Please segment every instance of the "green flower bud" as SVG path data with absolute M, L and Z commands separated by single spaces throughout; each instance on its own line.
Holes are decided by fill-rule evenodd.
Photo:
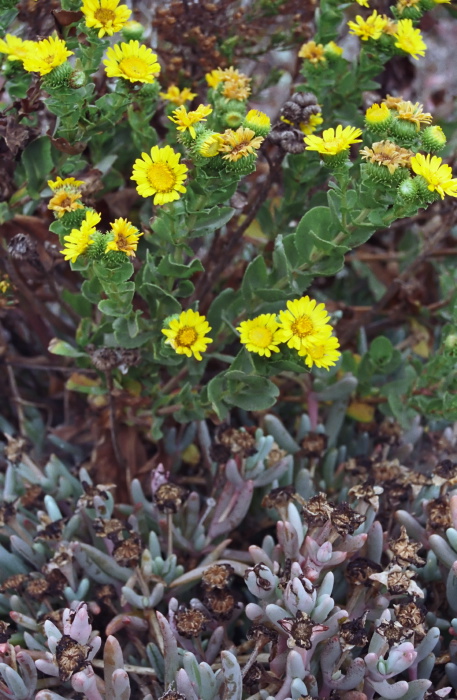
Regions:
M 415 178 L 408 177 L 399 185 L 397 195 L 397 199 L 400 204 L 404 203 L 408 205 L 417 201 L 418 201 L 418 197 L 417 188 L 415 182 Z
M 431 11 L 436 6 L 436 2 L 433 0 L 421 0 L 420 5 L 424 12 Z
M 220 147 L 223 143 L 223 138 L 221 134 L 205 128 L 197 136 L 193 141 L 191 148 L 191 152 L 194 159 L 200 159 L 201 163 L 218 155 Z
M 66 62 L 56 67 L 48 74 L 43 78 L 42 85 L 45 90 L 51 90 L 70 86 L 70 77 L 73 72 L 72 66 L 67 62 Z
M 85 218 L 86 214 L 89 210 L 88 208 L 78 209 L 74 211 L 70 212 L 65 212 L 60 219 L 60 223 L 66 228 L 70 230 L 75 228 L 78 229 L 82 226 L 81 225 Z
M 234 172 L 240 175 L 246 175 L 254 171 L 255 169 L 257 157 L 255 154 L 250 154 L 252 155 L 245 156 L 236 161 L 224 160 L 223 161 L 226 170 L 230 172 Z
M 419 175 L 414 178 L 414 181 L 417 192 L 418 199 L 422 208 L 436 201 L 440 200 L 440 196 L 438 192 L 429 190 L 428 186 L 428 182 L 421 176 Z
M 415 125 L 411 122 L 394 118 L 389 128 L 388 133 L 398 145 L 409 148 L 414 145 L 417 139 L 418 132 Z
M 457 334 L 453 333 L 450 333 L 446 338 L 444 344 L 446 350 L 452 354 L 456 353 L 457 351 Z
M 102 259 L 108 268 L 113 269 L 119 266 L 129 259 L 125 252 L 119 251 L 110 251 L 103 254 Z M 105 248 L 108 241 L 105 235 Z
M 270 131 L 271 127 L 271 123 L 270 118 L 266 114 L 261 111 L 252 109 L 247 114 L 243 122 L 243 126 L 252 130 L 258 136 L 265 137 Z
M 410 19 L 414 22 L 419 20 L 422 16 L 424 12 L 420 4 L 415 6 L 407 7 L 403 8 L 402 12 L 398 14 L 398 19 Z
M 88 247 L 87 252 L 89 257 L 94 260 L 99 260 L 103 258 L 105 254 L 106 245 L 108 241 L 107 237 L 102 232 L 96 231 L 92 236 L 93 243 Z
M 402 167 L 398 167 L 391 173 L 385 165 L 374 163 L 367 163 L 363 166 L 363 179 L 366 181 L 372 181 L 391 187 L 396 187 L 404 180 L 409 177 L 409 169 Z
M 129 21 L 123 26 L 122 31 L 123 38 L 127 41 L 132 40 L 142 40 L 145 30 L 142 24 L 134 20 Z
M 345 150 L 335 155 L 321 154 L 321 158 L 326 167 L 331 170 L 337 170 L 341 168 L 341 166 L 347 163 L 349 158 L 349 154 L 348 150 Z
M 422 132 L 421 136 L 422 146 L 425 151 L 432 152 L 437 152 L 443 149 L 445 145 L 447 140 L 445 135 L 441 127 L 437 125 L 433 126 L 429 126 Z
M 225 126 L 229 128 L 235 129 L 241 125 L 243 121 L 244 114 L 243 114 L 238 111 L 230 111 L 221 116 L 222 121 Z
M 74 89 L 78 89 L 86 85 L 86 76 L 84 72 L 80 70 L 73 70 L 70 75 L 68 83 L 70 87 Z
M 156 81 L 152 82 L 154 83 L 148 84 L 143 84 L 137 94 L 141 97 L 152 98 L 158 98 L 160 90 L 160 84 Z

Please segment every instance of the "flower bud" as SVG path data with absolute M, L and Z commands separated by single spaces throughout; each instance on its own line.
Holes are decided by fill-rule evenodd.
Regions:
M 324 46 L 324 52 L 326 57 L 332 59 L 336 59 L 341 57 L 343 53 L 343 48 L 339 46 L 333 41 L 331 41 Z
M 218 155 L 220 148 L 223 143 L 223 138 L 221 134 L 204 128 L 192 144 L 191 151 L 193 156 L 200 157 L 205 161 Z
M 122 33 L 123 37 L 126 41 L 133 40 L 142 40 L 145 30 L 142 24 L 134 20 L 126 22 L 122 29 Z
M 423 131 L 421 135 L 422 145 L 423 149 L 429 152 L 435 152 L 439 151 L 443 149 L 445 145 L 447 140 L 445 135 L 441 127 L 437 125 L 429 126 Z
M 413 145 L 417 136 L 417 131 L 415 125 L 411 122 L 394 118 L 389 127 L 389 133 L 393 136 L 396 143 L 401 146 L 405 147 L 409 147 Z
M 415 184 L 416 177 L 415 179 L 409 177 L 404 180 L 398 187 L 398 198 L 399 200 L 408 204 L 415 202 L 418 198 L 417 188 Z
M 53 89 L 70 86 L 70 77 L 73 72 L 72 66 L 67 62 L 66 62 L 56 67 L 44 77 L 42 84 L 45 90 Z
M 74 211 L 64 213 L 59 222 L 66 228 L 71 229 L 80 227 L 85 218 L 86 214 L 89 209 L 85 208 L 81 209 L 78 209 Z
M 365 116 L 365 123 L 367 128 L 371 131 L 377 134 L 384 134 L 392 121 L 392 114 L 385 103 L 378 104 L 376 103 L 367 109 Z
M 232 110 L 227 112 L 222 116 L 222 120 L 225 126 L 229 128 L 235 129 L 239 127 L 242 123 L 243 119 L 243 114 L 238 111 Z
M 444 343 L 444 345 L 447 351 L 453 353 L 457 352 L 457 334 L 453 333 L 449 335 L 448 335 Z
M 251 129 L 256 135 L 264 137 L 270 132 L 271 127 L 271 123 L 270 119 L 264 112 L 257 110 L 251 109 L 247 114 L 243 122 L 243 126 Z
M 68 83 L 70 87 L 74 89 L 78 89 L 82 87 L 86 84 L 86 76 L 84 72 L 80 70 L 73 70 L 70 75 Z
M 252 155 L 245 156 L 236 161 L 224 160 L 223 161 L 226 170 L 232 172 L 238 173 L 240 176 L 249 174 L 254 171 L 257 158 L 256 154 L 250 154 Z
M 90 258 L 94 260 L 99 260 L 103 258 L 105 254 L 106 245 L 108 241 L 108 239 L 105 235 L 98 231 L 97 231 L 90 237 L 93 242 L 88 248 L 87 252 Z M 109 255 L 116 255 L 113 253 Z M 124 256 L 125 260 L 125 254 L 121 254 Z

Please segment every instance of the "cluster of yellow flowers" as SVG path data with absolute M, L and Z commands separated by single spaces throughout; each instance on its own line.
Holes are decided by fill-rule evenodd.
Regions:
M 415 28 L 411 19 L 402 19 L 397 22 L 385 15 L 380 15 L 375 9 L 368 17 L 364 18 L 360 15 L 356 16 L 355 21 L 349 21 L 348 24 L 350 33 L 357 36 L 363 41 L 373 40 L 377 41 L 384 35 L 391 36 L 394 40 L 394 46 L 404 52 L 410 55 L 415 59 L 425 55 L 426 45 L 422 37 L 420 30 Z
M 84 205 L 79 201 L 82 196 L 81 188 L 84 184 L 84 181 L 76 179 L 72 177 L 64 179 L 59 177 L 54 181 L 48 181 L 48 185 L 54 193 L 48 205 L 48 209 L 54 212 L 57 218 L 61 218 L 67 213 L 73 212 L 80 209 L 84 209 Z
M 333 40 L 325 45 L 316 43 L 315 41 L 311 40 L 302 45 L 298 53 L 298 57 L 302 58 L 315 66 L 326 63 L 328 58 L 333 58 L 342 56 L 343 52 L 343 48 L 339 46 Z
M 37 42 L 28 40 L 24 41 L 18 37 L 10 34 L 6 34 L 5 39 L 0 39 L 0 53 L 5 53 L 9 61 L 20 61 L 27 72 L 36 72 L 43 76 L 47 75 L 55 68 L 66 62 L 68 57 L 74 54 L 67 49 L 65 41 L 52 36 Z
M 87 210 L 85 217 L 79 228 L 71 230 L 70 234 L 64 237 L 65 245 L 61 251 L 65 260 L 69 260 L 74 263 L 81 256 L 87 253 L 89 248 L 96 243 L 101 243 L 101 252 L 105 254 L 112 252 L 120 252 L 130 257 L 135 255 L 139 238 L 143 234 L 126 219 L 120 217 L 110 224 L 111 230 L 106 234 L 102 234 L 96 229 L 101 220 L 100 214 L 92 210 Z M 96 241 L 98 236 L 100 240 Z
M 306 296 L 287 302 L 287 310 L 279 311 L 279 317 L 274 313 L 262 314 L 256 318 L 241 322 L 237 329 L 240 334 L 240 341 L 248 351 L 267 357 L 280 352 L 279 345 L 286 343 L 289 348 L 297 350 L 299 356 L 305 358 L 305 364 L 310 368 L 314 365 L 319 368 L 328 369 L 336 363 L 340 356 L 338 339 L 332 335 L 333 328 L 328 322 L 330 318 L 324 306 Z M 212 330 L 204 316 L 192 310 L 188 310 L 169 320 L 168 326 L 162 330 L 172 348 L 178 353 L 201 360 L 201 354 L 213 340 L 205 335 Z

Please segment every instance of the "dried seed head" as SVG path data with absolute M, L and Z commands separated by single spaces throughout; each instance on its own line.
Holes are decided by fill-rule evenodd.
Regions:
M 295 494 L 295 489 L 292 485 L 275 488 L 271 490 L 270 493 L 265 495 L 261 504 L 263 508 L 284 508 L 292 501 Z
M 348 495 L 351 500 L 363 501 L 371 505 L 376 511 L 379 510 L 379 496 L 383 493 L 384 489 L 380 486 L 374 486 L 369 482 L 354 486 L 348 491 Z
M 16 508 L 12 502 L 5 502 L 0 505 L 0 527 L 5 526 L 16 514 Z
M 246 687 L 251 689 L 254 686 L 258 685 L 262 678 L 264 674 L 262 667 L 257 663 L 253 663 L 245 674 L 243 678 L 243 683 Z
M 368 642 L 368 636 L 365 627 L 367 613 L 358 618 L 340 623 L 340 641 L 343 651 L 348 651 L 356 647 L 364 647 Z
M 280 580 L 278 585 L 281 590 L 285 590 L 286 587 L 289 582 L 290 578 L 291 571 L 292 565 L 292 559 L 287 558 L 282 569 L 280 573 Z
M 411 629 L 415 631 L 423 625 L 427 612 L 427 610 L 423 604 L 418 602 L 411 601 L 407 603 L 394 604 L 393 607 L 395 614 L 396 620 L 404 627 Z
M 48 583 L 46 578 L 34 578 L 28 582 L 25 589 L 26 594 L 32 598 L 36 600 L 41 600 L 45 598 L 48 594 Z
M 411 500 L 412 494 L 412 487 L 411 483 L 405 483 L 401 477 L 398 479 L 394 479 L 383 481 L 384 494 L 384 498 L 383 502 L 389 511 L 393 511 L 399 508 L 403 504 Z
M 124 349 L 120 347 L 111 348 L 107 347 L 96 348 L 90 345 L 86 349 L 91 358 L 93 364 L 95 368 L 101 371 L 107 371 L 116 368 L 126 368 L 136 365 L 141 360 L 141 355 L 138 350 L 130 349 Z
M 47 541 L 56 541 L 60 539 L 62 535 L 62 532 L 66 522 L 63 518 L 58 520 L 49 522 L 47 524 L 38 526 L 36 536 L 35 534 L 34 539 L 38 540 Z
M 434 468 L 433 473 L 434 477 L 433 481 L 438 485 L 442 485 L 444 483 L 448 483 L 451 485 L 455 485 L 457 482 L 457 464 L 448 459 L 444 459 Z
M 214 564 L 205 569 L 202 575 L 202 585 L 208 589 L 225 589 L 229 584 L 232 575 L 234 571 L 233 567 L 228 564 Z
M 405 641 L 411 637 L 414 633 L 413 630 L 406 628 L 398 621 L 384 621 L 376 628 L 376 632 L 386 640 L 390 647 Z
M 449 504 L 449 497 L 447 495 L 431 500 L 427 504 L 425 509 L 427 516 L 427 529 L 438 530 L 444 531 L 452 526 L 452 523 Z
M 213 589 L 209 591 L 205 591 L 205 593 L 203 601 L 206 607 L 213 616 L 219 620 L 226 620 L 231 617 L 235 607 L 235 599 L 231 593 L 226 590 Z
M 400 424 L 391 418 L 385 418 L 377 428 L 377 438 L 378 440 L 392 445 L 397 444 L 402 436 L 403 432 Z
M 178 485 L 171 483 L 166 483 L 159 486 L 155 492 L 154 497 L 154 501 L 157 507 L 160 512 L 170 514 L 177 513 L 184 503 L 188 496 L 188 490 Z
M 30 235 L 22 233 L 17 233 L 10 241 L 8 245 L 8 251 L 14 261 L 27 262 L 38 270 L 43 272 L 43 267 L 39 256 L 37 243 Z
M 232 455 L 239 455 L 243 457 L 249 456 L 255 453 L 255 443 L 256 445 L 255 437 L 245 430 L 230 428 L 221 433 L 219 436 L 219 443 L 230 449 Z
M 12 633 L 9 630 L 10 624 L 2 620 L 0 620 L 0 644 L 4 644 L 8 642 L 8 640 L 11 636 Z
M 206 628 L 208 621 L 207 617 L 199 609 L 183 609 L 176 612 L 174 619 L 177 631 L 182 636 L 189 639 L 193 637 L 198 637 Z
M 119 542 L 122 538 L 122 531 L 126 529 L 126 526 L 119 520 L 114 518 L 105 520 L 97 517 L 93 522 L 94 530 L 99 537 L 105 537 L 115 542 Z
M 7 434 L 6 433 L 7 443 L 4 449 L 4 453 L 7 460 L 14 464 L 18 464 L 21 460 L 25 449 L 27 444 L 26 440 L 22 438 L 14 438 Z
M 271 642 L 276 642 L 278 637 L 278 633 L 274 630 L 262 624 L 258 624 L 251 626 L 246 635 L 248 640 L 253 640 L 257 643 L 263 642 L 264 645 Z
M 116 484 L 94 485 L 90 485 L 87 481 L 82 481 L 81 484 L 85 494 L 79 498 L 77 504 L 77 509 L 88 508 L 94 508 L 94 499 L 97 498 L 107 501 L 109 497 L 109 491 L 116 488 Z
M 381 573 L 383 569 L 381 565 L 369 559 L 361 557 L 359 557 L 349 562 L 346 571 L 346 576 L 352 585 L 363 585 L 369 587 L 373 585 L 373 581 L 369 578 L 372 574 Z
M 59 676 L 61 681 L 68 681 L 74 673 L 79 671 L 86 666 L 87 657 L 90 650 L 89 646 L 80 644 L 74 640 L 68 635 L 63 635 L 57 644 L 56 649 L 56 659 L 59 670 Z
M 171 689 L 169 689 L 161 696 L 160 696 L 159 700 L 186 700 L 186 696 L 183 695 Z
M 140 537 L 136 535 L 133 535 L 125 540 L 117 543 L 113 551 L 113 556 L 115 560 L 120 566 L 129 567 L 135 567 L 138 565 L 142 552 L 142 545 Z
M 110 606 L 112 601 L 118 598 L 117 592 L 115 588 L 112 584 L 102 584 L 97 586 L 96 585 L 94 596 L 96 601 L 102 604 Z
M 352 535 L 359 526 L 365 522 L 366 516 L 354 511 L 347 503 L 343 502 L 335 506 L 331 515 L 331 521 L 333 526 L 340 535 L 344 536 L 348 534 Z
M 47 595 L 54 596 L 60 595 L 68 584 L 68 582 L 65 576 L 59 568 L 54 568 L 48 571 L 42 573 L 46 573 L 47 591 Z
M 314 626 L 313 622 L 307 613 L 300 611 L 298 611 L 295 618 L 286 618 L 279 621 L 279 623 L 283 629 L 291 635 L 289 638 L 287 643 L 289 647 L 297 646 L 307 650 L 312 647 L 311 638 Z
M 303 440 L 301 444 L 302 449 L 305 456 L 310 457 L 321 457 L 325 451 L 327 447 L 328 439 L 325 434 L 321 433 L 309 432 Z
M 279 446 L 274 442 L 272 448 L 268 455 L 266 463 L 269 468 L 275 465 L 287 456 L 287 452 L 279 448 Z
M 374 462 L 372 465 L 372 475 L 376 483 L 382 483 L 397 479 L 402 476 L 402 469 L 398 460 L 396 459 L 389 461 L 385 460 L 378 462 Z
M 380 573 L 370 575 L 371 580 L 376 581 L 386 587 L 389 593 L 393 595 L 409 594 L 415 596 L 423 597 L 423 593 L 414 581 L 416 575 L 415 572 L 408 570 L 403 570 L 399 565 L 395 565 Z
M 4 593 L 10 591 L 20 592 L 28 578 L 29 578 L 27 574 L 16 574 L 5 579 L 0 586 L 0 593 Z
M 44 497 L 44 491 L 39 485 L 35 484 L 26 487 L 25 493 L 20 497 L 20 502 L 22 507 L 26 509 L 33 509 L 37 510 L 39 506 L 43 503 Z
M 409 563 L 419 567 L 425 565 L 425 560 L 418 556 L 417 553 L 422 548 L 422 544 L 410 542 L 405 526 L 401 526 L 401 533 L 398 539 L 389 541 L 389 546 L 395 558 L 395 561 L 401 566 L 407 566 Z
M 321 492 L 307 501 L 296 498 L 303 508 L 303 517 L 310 527 L 319 527 L 324 525 L 331 517 L 334 510 L 333 504 L 327 501 L 327 495 Z

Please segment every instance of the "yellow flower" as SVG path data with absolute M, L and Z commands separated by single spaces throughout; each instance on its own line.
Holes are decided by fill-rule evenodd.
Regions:
M 256 136 L 254 131 L 248 128 L 240 127 L 235 131 L 229 129 L 225 131 L 223 135 L 224 143 L 219 150 L 225 153 L 223 159 L 235 162 L 244 157 L 254 154 L 256 149 L 258 149 L 264 140 L 264 137 Z
M 241 322 L 237 329 L 240 333 L 240 342 L 245 345 L 248 351 L 258 354 L 262 356 L 270 357 L 272 352 L 279 352 L 278 345 L 282 342 L 278 337 L 279 324 L 276 319 L 276 314 L 271 313 L 267 314 L 263 314 L 253 319 Z
M 332 128 L 324 130 L 321 137 L 312 135 L 306 136 L 304 140 L 306 144 L 306 150 L 316 151 L 324 155 L 335 155 L 350 148 L 350 145 L 362 141 L 358 138 L 363 132 L 359 129 L 351 126 L 343 127 L 339 124 L 336 129 Z
M 310 41 L 302 45 L 298 53 L 298 57 L 302 58 L 307 60 L 316 66 L 320 62 L 325 62 L 324 47 L 322 44 L 317 44 L 313 41 Z
M 423 105 L 417 102 L 414 104 L 409 101 L 401 101 L 396 104 L 397 117 L 402 120 L 411 122 L 416 125 L 416 130 L 419 131 L 421 124 L 430 124 L 433 118 L 431 114 L 422 112 L 423 108 Z
M 394 36 L 397 40 L 394 46 L 411 55 L 417 61 L 419 56 L 424 56 L 427 47 L 422 37 L 420 30 L 413 27 L 412 19 L 403 19 L 398 22 L 396 35 L 395 33 Z
M 54 37 L 50 37 L 38 42 L 31 42 L 32 46 L 28 48 L 27 54 L 23 60 L 24 69 L 29 72 L 38 72 L 41 76 L 46 75 L 52 71 L 55 67 L 62 65 L 73 52 L 69 51 L 64 40 Z
M 369 4 L 368 0 L 356 0 L 356 1 L 359 5 L 364 7 L 369 8 Z
M 396 9 L 399 14 L 402 14 L 405 9 L 410 7 L 414 7 L 418 5 L 420 2 L 420 0 L 398 0 L 396 5 Z M 445 0 L 447 2 L 451 0 Z
M 453 173 L 450 166 L 442 163 L 442 159 L 438 156 L 424 155 L 418 152 L 411 160 L 411 165 L 412 169 L 417 175 L 421 176 L 426 180 L 429 191 L 437 191 L 443 200 L 445 194 L 450 196 L 457 197 L 457 179 L 452 177 Z
M 391 119 L 391 115 L 390 111 L 385 103 L 380 104 L 376 103 L 367 109 L 365 116 L 365 120 L 368 125 L 381 125 L 387 122 Z
M 328 369 L 336 364 L 341 355 L 341 353 L 337 350 L 340 346 L 338 339 L 333 336 L 329 336 L 320 342 L 309 347 L 306 351 L 302 350 L 297 353 L 301 356 L 305 356 L 305 364 L 310 368 L 314 365 L 319 368 L 323 368 Z
M 244 120 L 243 125 L 248 128 L 252 129 L 258 136 L 265 136 L 269 133 L 271 126 L 271 121 L 269 116 L 263 112 L 259 110 L 252 109 L 248 111 L 248 112 Z
M 222 80 L 222 75 L 223 73 L 221 69 L 214 69 L 210 73 L 206 73 L 205 78 L 209 87 L 211 88 L 215 88 L 219 85 Z
M 97 224 L 100 222 L 101 218 L 99 214 L 93 211 L 88 211 L 84 220 L 79 229 L 72 229 L 69 235 L 64 237 L 65 244 L 64 249 L 60 251 L 64 256 L 64 260 L 70 260 L 74 263 L 80 255 L 84 254 L 90 245 L 94 242 L 90 237 L 95 233 Z
M 20 38 L 11 34 L 6 34 L 5 39 L 0 39 L 0 53 L 5 53 L 9 61 L 21 61 L 32 52 L 35 42 L 26 40 L 25 42 Z
M 325 52 L 328 54 L 338 56 L 342 56 L 343 52 L 343 48 L 341 47 L 333 41 L 329 41 L 325 46 Z
M 119 0 L 84 0 L 81 10 L 85 17 L 86 26 L 90 28 L 94 28 L 99 30 L 98 37 L 101 38 L 106 34 L 110 36 L 122 29 L 128 20 L 131 14 L 131 10 L 125 5 L 119 5 Z
M 5 294 L 10 290 L 11 286 L 10 282 L 7 278 L 3 278 L 5 279 L 0 280 L 0 293 Z
M 205 77 L 209 87 L 216 89 L 222 83 L 230 83 L 228 90 L 228 94 L 222 93 L 231 99 L 236 99 L 245 100 L 250 93 L 250 78 L 232 67 L 225 69 L 216 69 L 205 75 Z M 232 94 L 245 94 L 245 97 L 231 97 Z
M 123 252 L 128 256 L 134 256 L 136 252 L 139 238 L 144 233 L 139 233 L 137 228 L 132 225 L 127 219 L 119 218 L 110 224 L 114 238 L 108 242 L 105 251 L 106 253 L 110 251 L 118 251 Z
M 208 105 L 200 104 L 196 110 L 188 112 L 184 106 L 179 107 L 172 112 L 173 116 L 167 117 L 177 125 L 177 131 L 185 132 L 188 129 L 192 138 L 196 138 L 196 131 L 193 125 L 202 121 L 206 121 L 207 116 L 213 112 L 212 108 Z
M 67 188 L 70 189 L 76 189 L 85 183 L 84 182 L 77 180 L 73 177 L 62 179 L 59 175 L 55 181 L 48 180 L 47 184 L 54 192 L 58 192 Z
M 228 99 L 231 99 L 241 101 L 245 101 L 249 97 L 251 90 L 249 85 L 244 83 L 237 80 L 226 80 L 223 87 L 222 91 L 222 95 Z
M 303 134 L 308 135 L 313 134 L 316 130 L 319 125 L 323 123 L 322 115 L 320 112 L 316 114 L 311 114 L 307 122 L 300 122 L 299 127 Z
M 178 106 L 182 105 L 187 101 L 191 100 L 196 97 L 197 93 L 192 93 L 190 89 L 186 87 L 181 90 L 175 85 L 169 85 L 167 92 L 160 92 L 159 95 L 163 98 Z
M 396 96 L 392 96 L 388 94 L 387 93 L 384 103 L 389 109 L 393 109 L 397 110 L 399 104 L 404 103 L 404 101 L 402 97 Z
M 371 149 L 366 147 L 360 151 L 361 157 L 372 163 L 376 163 L 380 166 L 384 166 L 388 169 L 391 176 L 398 167 L 409 167 L 414 152 L 404 148 L 400 147 L 396 144 L 387 140 L 373 143 Z
M 51 199 L 47 208 L 57 213 L 58 218 L 62 217 L 67 212 L 69 212 L 84 208 L 84 207 L 80 202 L 76 201 L 81 198 L 82 194 L 79 192 L 71 192 L 63 190 L 54 195 Z
M 199 155 L 206 158 L 210 158 L 216 156 L 219 152 L 221 147 L 224 142 L 222 135 L 217 133 L 211 133 L 203 138 L 202 137 L 202 141 L 197 143 L 196 148 Z
M 179 163 L 181 154 L 175 152 L 169 145 L 162 148 L 155 146 L 151 148 L 150 155 L 142 152 L 142 158 L 135 161 L 131 179 L 137 182 L 137 191 L 141 196 L 146 197 L 154 195 L 154 204 L 162 205 L 180 199 L 180 193 L 185 193 L 186 189 L 183 185 L 188 169 L 186 165 Z
M 332 328 L 328 323 L 330 319 L 324 304 L 319 304 L 314 300 L 310 299 L 308 295 L 299 299 L 287 302 L 287 310 L 283 310 L 279 312 L 280 320 L 280 328 L 278 332 L 278 337 L 281 342 L 286 342 L 289 348 L 299 350 L 307 350 L 314 345 L 319 344 L 330 335 Z
M 357 14 L 355 23 L 351 21 L 348 24 L 351 34 L 359 36 L 363 41 L 367 41 L 368 39 L 372 39 L 376 40 L 380 38 L 386 25 L 386 20 L 374 10 L 373 13 L 364 20 L 362 16 L 358 15 Z
M 156 77 L 160 72 L 160 66 L 157 60 L 157 55 L 149 48 L 135 40 L 131 40 L 127 43 L 123 42 L 107 49 L 107 58 L 103 62 L 106 67 L 106 73 L 108 77 L 119 77 L 127 80 L 131 82 L 153 83 Z
M 167 338 L 166 342 L 175 350 L 177 354 L 183 354 L 189 357 L 194 356 L 198 361 L 202 360 L 201 352 L 205 352 L 208 344 L 213 340 L 205 335 L 212 330 L 205 317 L 197 312 L 190 309 L 181 313 L 178 318 L 172 318 L 169 322 L 169 328 L 162 329 L 162 332 Z

